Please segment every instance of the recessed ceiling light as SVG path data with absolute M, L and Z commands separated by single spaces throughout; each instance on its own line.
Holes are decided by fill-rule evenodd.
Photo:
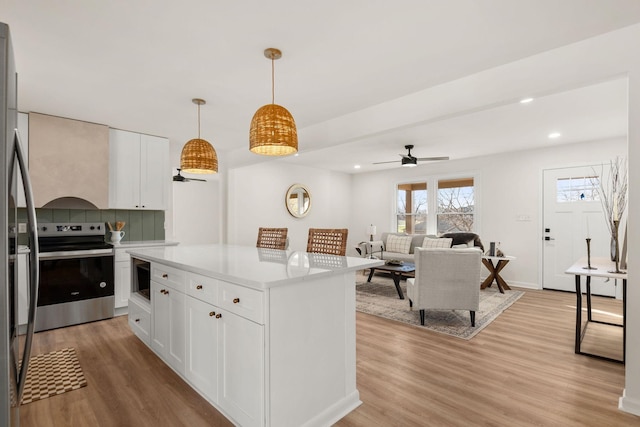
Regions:
M 533 101 L 533 98 L 529 97 L 530 98 L 524 98 L 520 100 L 520 103 L 524 104 L 529 103 Z
M 354 164 L 354 169 L 360 169 L 361 167 L 361 166 L 356 164 L 355 166 Z
M 299 153 L 295 153 L 294 156 L 294 157 L 298 157 L 299 155 Z
M 548 138 L 553 139 L 559 138 L 562 135 L 558 132 L 553 132 L 548 135 Z

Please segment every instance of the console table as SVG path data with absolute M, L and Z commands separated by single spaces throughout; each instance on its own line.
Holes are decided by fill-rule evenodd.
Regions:
M 615 362 L 624 363 L 626 354 L 626 298 L 627 276 L 626 272 L 622 273 L 614 273 L 615 268 L 615 264 L 607 258 L 591 258 L 591 265 L 595 269 L 587 269 L 587 258 L 583 257 L 565 271 L 566 274 L 570 274 L 575 276 L 576 301 L 576 320 L 575 343 L 575 353 Z M 592 316 L 591 295 L 591 277 L 599 277 L 622 280 L 623 286 L 623 299 L 622 297 L 623 311 L 622 324 L 593 320 Z M 581 350 L 581 343 L 590 322 L 614 326 L 623 328 L 623 356 L 622 360 L 614 359 L 607 357 L 585 352 Z M 581 280 L 582 275 L 586 277 L 587 319 L 584 329 L 582 329 L 582 303 Z
M 513 256 L 505 256 L 501 257 L 495 256 L 482 256 L 482 262 L 489 271 L 489 275 L 483 282 L 481 286 L 481 290 L 491 286 L 494 280 L 495 280 L 499 289 L 500 293 L 504 293 L 504 290 L 511 290 L 511 289 L 505 280 L 500 275 L 501 270 L 512 260 L 517 258 Z M 496 264 L 493 264 L 495 260 Z

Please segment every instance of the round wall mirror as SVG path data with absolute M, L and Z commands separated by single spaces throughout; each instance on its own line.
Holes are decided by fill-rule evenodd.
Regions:
M 285 202 L 288 212 L 293 216 L 297 218 L 301 218 L 307 215 L 311 206 L 311 198 L 310 193 L 307 188 L 300 184 L 294 184 L 287 191 Z

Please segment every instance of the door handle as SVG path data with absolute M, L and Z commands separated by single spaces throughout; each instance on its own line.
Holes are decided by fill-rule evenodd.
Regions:
M 36 305 L 38 297 L 39 275 L 39 253 L 37 227 L 37 223 L 31 183 L 27 168 L 18 130 L 14 129 L 15 154 L 20 168 L 27 207 L 28 221 L 29 243 L 30 252 L 29 255 L 30 264 L 29 285 L 29 295 L 30 299 L 29 304 L 27 329 L 23 353 L 23 362 L 18 375 L 18 380 L 17 401 L 20 402 L 23 394 L 29 363 L 35 325 Z

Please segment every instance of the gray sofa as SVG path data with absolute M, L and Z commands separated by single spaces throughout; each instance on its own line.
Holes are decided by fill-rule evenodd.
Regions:
M 362 257 L 372 256 L 386 260 L 399 260 L 405 262 L 414 262 L 415 247 L 421 247 L 426 236 L 433 239 L 444 238 L 452 238 L 451 248 L 461 248 L 476 247 L 484 252 L 484 248 L 478 235 L 474 233 L 461 232 L 457 233 L 447 233 L 441 236 L 418 234 L 410 235 L 402 233 L 395 233 L 383 232 L 380 240 L 369 242 L 363 242 L 358 245 L 358 249 Z M 387 250 L 387 240 L 390 235 L 399 236 L 411 236 L 411 241 L 409 253 L 392 252 Z

